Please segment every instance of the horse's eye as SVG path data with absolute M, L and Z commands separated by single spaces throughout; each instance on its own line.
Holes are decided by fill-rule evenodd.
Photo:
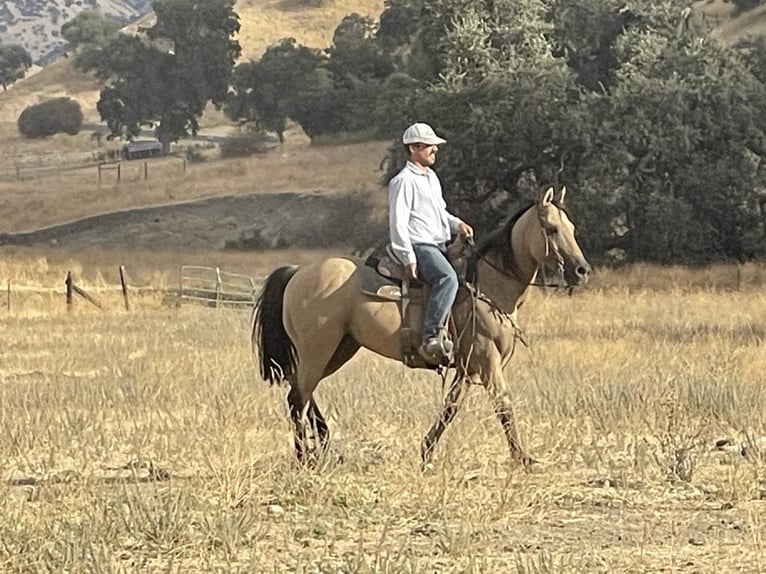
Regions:
M 554 227 L 552 227 L 547 229 L 547 233 L 550 235 L 557 235 L 558 233 L 558 229 Z

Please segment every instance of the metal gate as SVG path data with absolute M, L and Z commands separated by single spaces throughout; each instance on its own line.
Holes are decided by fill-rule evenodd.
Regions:
M 223 307 L 252 307 L 255 301 L 259 284 L 255 278 L 241 274 L 227 272 L 215 267 L 185 265 L 180 267 L 180 303 L 192 303 L 216 308 Z

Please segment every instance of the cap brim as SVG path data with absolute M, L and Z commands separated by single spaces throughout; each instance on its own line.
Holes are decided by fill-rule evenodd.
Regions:
M 432 138 L 420 138 L 403 142 L 407 145 L 421 143 L 428 145 L 441 145 L 447 143 L 447 140 L 437 137 Z

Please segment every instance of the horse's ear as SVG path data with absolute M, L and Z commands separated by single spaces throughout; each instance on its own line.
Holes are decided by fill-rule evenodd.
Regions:
M 543 194 L 540 199 L 539 203 L 541 207 L 546 207 L 552 204 L 554 196 L 554 187 L 549 187 Z
M 560 194 L 557 201 L 562 207 L 564 204 L 567 189 L 565 185 L 561 187 Z

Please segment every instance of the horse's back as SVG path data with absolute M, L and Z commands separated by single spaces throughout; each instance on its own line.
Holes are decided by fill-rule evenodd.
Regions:
M 319 314 L 341 320 L 348 319 L 350 299 L 358 289 L 355 274 L 359 263 L 353 259 L 340 257 L 331 257 L 300 266 L 286 287 L 284 295 L 284 304 L 285 320 L 289 319 L 294 324 L 315 321 L 314 315 Z
M 308 298 L 319 297 L 324 297 L 329 293 L 336 291 L 348 283 L 356 272 L 361 261 L 348 257 L 329 257 L 321 260 L 300 266 L 293 279 L 288 286 L 293 285 L 293 290 L 297 291 L 300 287 L 301 295 Z

